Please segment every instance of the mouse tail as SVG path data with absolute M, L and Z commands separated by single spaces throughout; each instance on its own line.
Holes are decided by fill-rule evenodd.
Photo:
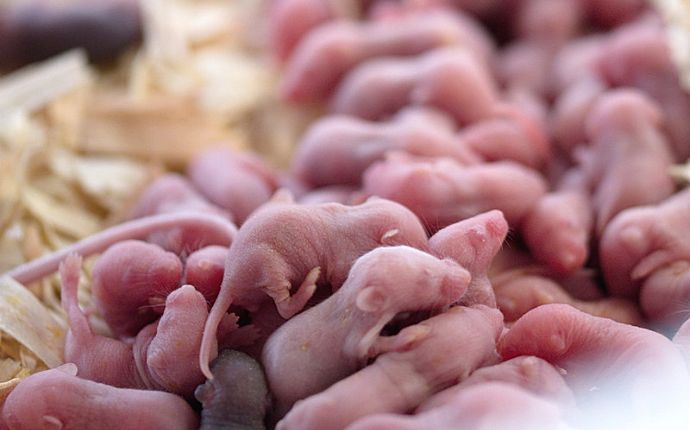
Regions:
M 205 325 L 200 347 L 199 360 L 200 369 L 204 375 L 208 380 L 212 380 L 213 376 L 210 367 L 211 356 L 214 350 L 217 350 L 217 337 L 219 325 L 232 304 L 232 297 L 225 279 L 221 286 L 219 295 L 210 310 Z
M 70 328 L 74 334 L 81 338 L 87 338 L 93 336 L 87 317 L 80 308 L 78 302 L 78 287 L 81 273 L 82 257 L 75 253 L 71 253 L 60 263 L 59 270 L 61 282 L 61 304 L 68 317 L 68 321 Z
M 102 252 L 112 245 L 125 240 L 134 239 L 142 239 L 152 233 L 173 228 L 202 225 L 215 232 L 218 238 L 222 238 L 225 244 L 231 244 L 237 232 L 236 226 L 226 219 L 220 216 L 195 212 L 180 212 L 155 215 L 125 222 L 101 231 L 84 239 L 52 253 L 23 264 L 3 274 L 11 277 L 25 285 L 39 280 L 55 272 L 62 261 L 67 259 L 70 254 L 78 254 L 85 257 Z

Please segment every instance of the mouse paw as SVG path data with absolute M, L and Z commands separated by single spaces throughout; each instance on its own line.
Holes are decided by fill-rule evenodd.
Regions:
M 279 313 L 283 318 L 288 319 L 295 315 L 303 309 L 308 301 L 313 295 L 317 287 L 316 282 L 320 275 L 320 267 L 314 267 L 307 275 L 298 289 L 291 295 L 280 301 L 276 301 L 276 305 Z
M 403 352 L 411 349 L 419 342 L 426 338 L 431 331 L 431 328 L 425 325 L 416 324 L 418 325 L 408 326 L 395 336 L 379 336 L 369 349 L 369 359 L 385 353 L 392 352 Z

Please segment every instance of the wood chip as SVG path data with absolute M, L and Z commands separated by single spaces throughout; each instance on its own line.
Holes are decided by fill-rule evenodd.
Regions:
M 28 371 L 24 371 L 22 377 L 19 377 L 8 380 L 9 381 L 0 382 L 0 405 L 4 403 L 4 402 L 7 397 L 11 392 L 21 381 L 23 379 L 30 374 Z
M 26 208 L 33 216 L 44 223 L 53 227 L 58 231 L 76 239 L 88 236 L 100 230 L 101 226 L 100 220 L 95 216 L 81 209 L 66 205 L 47 194 L 31 186 L 28 186 L 23 189 L 22 196 L 22 200 Z
M 85 84 L 90 80 L 90 74 L 85 53 L 80 50 L 75 50 L 60 55 L 47 61 L 21 69 L 4 78 L 0 83 L 0 116 L 6 115 L 18 110 L 32 112 L 44 106 L 49 102 L 68 92 Z
M 133 192 L 142 188 L 153 176 L 153 170 L 143 163 L 121 156 L 92 156 L 76 157 L 68 151 L 59 151 L 51 158 L 50 163 L 52 168 L 55 173 L 66 180 L 78 185 L 87 196 L 101 207 L 111 211 L 116 211 L 123 206 Z
M 0 330 L 10 336 L 30 351 L 47 366 L 55 367 L 63 363 L 63 345 L 65 333 L 62 327 L 51 317 L 47 308 L 30 292 L 22 285 L 8 277 L 1 277 L 0 282 Z
M 149 98 L 144 102 L 133 100 L 125 96 L 112 94 L 97 97 L 90 106 L 87 114 L 86 125 L 80 146 L 81 151 L 99 154 L 114 154 L 130 156 L 145 160 L 162 162 L 168 165 L 178 167 L 184 166 L 198 152 L 219 142 L 232 142 L 237 149 L 245 149 L 247 145 L 241 135 L 195 107 L 194 103 L 187 100 L 164 97 Z
M 690 158 L 685 164 L 673 166 L 670 172 L 674 179 L 680 183 L 686 186 L 690 185 Z
M 140 50 L 122 58 L 112 71 L 90 69 L 83 52 L 73 51 L 0 78 L 0 272 L 65 246 L 121 220 L 143 186 L 158 173 L 165 170 L 182 170 L 199 151 L 220 144 L 239 150 L 259 149 L 281 162 L 289 156 L 307 118 L 297 109 L 279 104 L 271 95 L 278 79 L 258 49 L 260 29 L 258 23 L 265 14 L 265 0 L 152 0 L 144 2 L 145 40 Z M 67 322 L 59 301 L 59 286 L 54 275 L 26 287 L 9 278 L 0 278 L 0 406 L 9 392 L 24 378 L 36 372 L 60 365 Z M 84 268 L 78 299 L 84 306 L 91 303 L 89 263 Z M 95 332 L 109 334 L 105 323 L 95 314 L 91 318 Z

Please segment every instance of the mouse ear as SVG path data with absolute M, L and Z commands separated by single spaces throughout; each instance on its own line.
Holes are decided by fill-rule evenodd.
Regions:
M 294 196 L 292 192 L 286 188 L 279 188 L 273 195 L 270 200 L 271 203 L 294 204 L 295 200 Z
M 66 363 L 64 364 L 59 366 L 55 368 L 55 369 L 71 376 L 76 376 L 78 372 L 78 368 L 76 364 L 74 363 Z
M 380 335 L 381 330 L 394 318 L 396 313 L 393 311 L 389 311 L 383 313 L 380 317 L 360 338 L 356 345 L 355 355 L 363 366 L 369 358 L 372 358 L 372 347 L 376 342 Z
M 396 335 L 392 336 L 378 337 L 370 347 L 368 352 L 370 357 L 374 357 L 384 353 L 395 352 L 404 352 L 412 349 L 429 336 L 432 330 L 429 326 L 421 324 L 417 324 L 405 328 Z
M 380 291 L 380 289 L 373 286 L 368 286 L 357 293 L 356 299 L 356 305 L 359 310 L 369 313 L 379 313 L 386 309 L 389 301 L 387 296 Z
M 195 389 L 194 394 L 195 398 L 205 407 L 211 402 L 212 402 L 216 392 L 213 382 L 208 381 L 200 385 Z

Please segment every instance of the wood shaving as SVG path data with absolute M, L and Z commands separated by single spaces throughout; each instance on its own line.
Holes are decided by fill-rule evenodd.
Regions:
M 318 108 L 307 109 L 303 107 L 298 108 L 290 106 L 272 98 L 266 99 L 249 120 L 250 141 L 254 144 L 252 148 L 264 158 L 278 167 L 287 168 L 293 155 L 297 143 L 309 125 L 315 121 L 323 112 Z
M 99 230 L 100 224 L 98 220 L 95 216 L 77 208 L 64 204 L 45 193 L 31 186 L 23 188 L 22 201 L 29 213 L 43 224 L 51 226 L 62 233 L 76 238 L 91 235 Z
M 64 53 L 37 66 L 30 66 L 26 68 L 19 74 L 14 74 L 4 79 L 0 84 L 0 117 L 16 111 L 31 112 L 43 107 L 49 102 L 70 91 L 85 84 L 90 81 L 90 70 L 86 67 L 87 61 L 85 53 L 80 50 Z
M 252 149 L 265 155 L 277 165 L 285 165 L 307 123 L 318 113 L 278 103 L 273 95 L 278 73 L 263 55 L 265 41 L 259 24 L 267 9 L 265 0 L 149 0 L 143 2 L 145 34 L 143 45 L 107 70 L 90 68 L 83 53 L 75 50 L 0 78 L 0 272 L 60 248 L 124 219 L 128 208 L 144 187 L 164 170 L 182 170 L 193 156 L 208 146 L 221 144 L 240 150 Z M 62 364 L 62 343 L 68 326 L 60 301 L 60 286 L 55 275 L 26 287 L 8 278 L 0 279 L 0 406 L 11 390 L 27 375 Z M 83 306 L 91 305 L 90 270 L 95 258 L 86 260 L 78 299 Z M 96 313 L 90 317 L 95 332 L 108 336 L 108 328 Z
M 25 235 L 21 223 L 15 222 L 5 229 L 5 233 L 0 241 L 0 271 L 3 272 L 24 262 L 25 260 L 22 250 L 25 240 Z
M 670 173 L 676 181 L 685 186 L 690 186 L 690 158 L 685 164 L 673 166 Z
M 152 96 L 143 101 L 138 101 L 121 94 L 107 94 L 93 98 L 87 116 L 87 122 L 80 148 L 84 152 L 115 155 L 123 155 L 179 168 L 188 162 L 193 156 L 204 148 L 222 142 L 227 142 L 235 148 L 247 149 L 247 143 L 240 133 L 224 125 L 221 119 L 212 117 L 187 100 L 173 97 Z
M 278 73 L 271 61 L 264 56 L 263 42 L 256 34 L 260 33 L 257 22 L 265 22 L 259 16 L 265 12 L 265 2 L 253 0 L 236 0 L 231 2 L 216 0 L 195 1 L 187 0 L 152 0 L 144 3 L 145 43 L 133 63 L 129 76 L 129 96 L 134 100 L 144 100 L 147 105 L 163 97 L 169 104 L 171 100 L 182 101 L 182 106 L 168 106 L 173 113 L 190 119 L 188 133 L 182 122 L 170 140 L 180 137 L 166 152 L 153 151 L 178 167 L 179 160 L 188 161 L 194 150 L 185 149 L 182 140 L 194 143 L 193 148 L 201 148 L 222 142 L 237 149 L 254 149 L 281 164 L 285 162 L 286 156 L 276 157 L 272 154 L 284 154 L 293 150 L 298 139 L 290 120 L 294 116 L 285 109 L 273 111 L 278 121 L 269 127 L 273 131 L 262 136 L 263 140 L 255 139 L 256 135 L 264 133 L 265 123 L 257 120 L 269 106 L 277 103 L 274 97 Z M 210 136 L 202 134 L 204 130 L 217 134 L 225 132 L 226 136 Z M 192 126 L 192 122 L 195 118 L 203 124 Z M 220 25 L 219 17 L 223 17 L 225 25 Z
M 95 156 L 73 157 L 71 153 L 65 151 L 55 152 L 54 156 L 50 161 L 50 165 L 55 174 L 77 185 L 85 194 L 102 208 L 113 212 L 124 205 L 123 198 L 149 180 L 153 172 L 144 165 L 126 157 L 118 156 L 111 157 Z
M 4 382 L 0 382 L 0 404 L 4 403 L 6 398 L 21 380 L 33 373 L 26 369 L 21 369 L 17 374 L 17 376 L 11 379 Z
M 233 123 L 237 123 L 245 118 L 248 113 L 256 109 L 261 103 L 271 95 L 272 80 L 273 76 L 266 65 L 253 60 L 247 55 L 237 52 L 229 54 L 212 50 L 206 50 L 198 54 L 195 58 L 198 71 L 206 84 L 199 89 L 198 98 L 200 106 L 206 111 L 219 114 Z M 228 86 L 227 82 L 234 82 Z
M 38 364 L 37 359 L 42 361 L 47 367 L 56 367 L 63 363 L 62 355 L 65 331 L 61 325 L 53 319 L 48 310 L 36 297 L 23 286 L 9 277 L 2 277 L 0 281 L 0 330 L 26 348 L 30 353 L 19 349 L 20 364 L 24 367 L 35 369 Z
M 20 372 L 22 368 L 20 364 L 17 361 L 7 358 L 3 359 L 0 359 L 0 380 L 4 381 L 8 381 L 14 378 Z
M 88 67 L 84 54 L 75 50 L 0 79 L 0 272 L 64 246 L 122 219 L 126 208 L 145 185 L 163 169 L 182 169 L 197 152 L 219 143 L 238 149 L 254 149 L 278 166 L 285 166 L 307 124 L 321 112 L 286 106 L 274 98 L 277 71 L 261 53 L 265 45 L 262 16 L 266 13 L 266 0 L 148 0 L 143 2 L 145 42 L 133 55 L 126 56 L 111 70 L 95 71 Z M 54 277 L 26 287 L 8 278 L 0 278 L 0 405 L 15 386 L 28 375 L 62 363 L 63 340 L 68 324 L 60 306 L 59 285 Z M 690 89 L 690 0 L 653 0 L 668 22 L 669 41 L 685 86 Z M 90 305 L 90 260 L 86 260 L 78 298 L 81 305 Z M 341 16 L 356 16 L 362 12 L 353 8 L 355 2 L 344 0 L 329 0 Z M 681 183 L 690 184 L 690 163 L 675 167 L 672 173 Z M 107 335 L 105 323 L 96 315 L 91 317 L 94 331 Z M 22 0 L 0 0 L 2 5 Z
M 88 66 L 82 52 L 71 52 L 0 78 L 0 271 L 4 271 L 82 238 L 106 227 L 111 206 L 120 205 L 150 179 L 150 168 L 139 161 L 107 160 L 95 158 L 76 151 L 83 134 L 84 110 L 92 94 L 93 78 L 97 75 Z M 35 285 L 24 286 L 9 278 L 0 278 L 0 403 L 22 379 L 34 373 L 63 363 L 63 346 L 67 325 L 59 300 L 59 290 L 54 279 L 47 279 Z M 128 180 L 119 184 L 124 174 Z M 102 174 L 93 175 L 97 169 Z

